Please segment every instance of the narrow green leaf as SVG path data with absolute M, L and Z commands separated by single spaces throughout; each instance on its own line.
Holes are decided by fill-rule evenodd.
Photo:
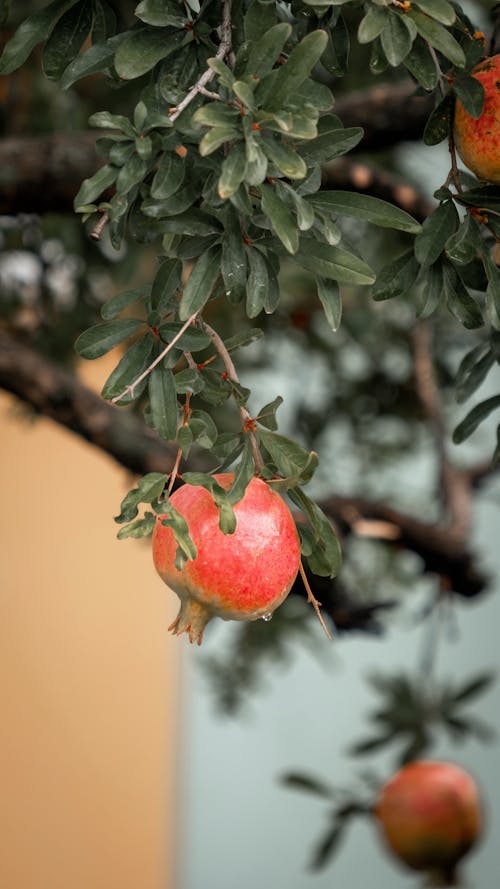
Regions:
M 281 777 L 281 783 L 288 787 L 316 795 L 324 798 L 331 799 L 333 794 L 330 786 L 308 775 L 290 772 Z
M 320 277 L 316 279 L 318 295 L 323 307 L 327 321 L 332 330 L 336 331 L 340 325 L 342 313 L 342 303 L 340 291 L 336 281 L 324 279 Z
M 160 61 L 175 53 L 187 42 L 188 38 L 185 31 L 181 31 L 168 28 L 162 29 L 146 26 L 145 28 L 131 31 L 120 44 L 115 55 L 114 65 L 120 78 L 124 80 L 129 80 L 137 78 L 148 72 Z
M 89 119 L 89 125 L 95 127 L 113 129 L 118 129 L 125 135 L 131 139 L 135 139 L 136 132 L 129 119 L 125 115 L 112 114 L 107 111 L 102 111 L 93 114 Z
M 198 108 L 192 116 L 192 121 L 196 124 L 201 126 L 220 127 L 233 127 L 238 125 L 239 111 L 237 107 L 230 107 L 218 101 L 213 101 Z
M 142 182 L 149 170 L 150 162 L 134 154 L 125 164 L 121 169 L 116 180 L 116 189 L 119 194 L 126 195 L 136 185 Z
M 143 302 L 148 296 L 151 289 L 147 286 L 143 286 L 134 289 L 125 291 L 115 295 L 105 302 L 101 308 L 101 316 L 103 320 L 111 320 L 118 316 L 125 308 L 137 302 Z
M 493 351 L 488 351 L 483 355 L 469 367 L 464 367 L 464 360 L 461 364 L 457 373 L 456 386 L 456 398 L 458 403 L 462 403 L 468 399 L 481 385 L 495 363 L 495 357 Z M 472 351 L 472 355 L 477 354 L 478 349 L 482 352 L 484 347 L 482 345 Z M 470 358 L 471 353 L 465 357 Z
M 479 306 L 467 289 L 453 268 L 449 263 L 445 263 L 443 267 L 443 278 L 445 298 L 449 309 L 458 321 L 467 329 L 474 329 L 483 325 L 483 317 Z
M 244 28 L 245 40 L 253 42 L 260 42 L 265 38 L 266 34 L 276 23 L 276 8 L 274 3 L 267 2 L 267 0 L 252 0 L 249 5 L 244 17 Z
M 202 157 L 210 155 L 226 142 L 231 142 L 242 136 L 241 130 L 234 126 L 225 126 L 223 127 L 215 127 L 205 134 L 201 140 L 199 146 L 199 151 Z
M 62 15 L 79 1 L 77 0 L 55 0 L 44 9 L 25 18 L 14 34 L 5 46 L 0 61 L 0 75 L 6 75 L 11 73 L 22 65 L 26 60 L 35 46 L 39 43 L 46 40 Z
M 100 357 L 131 336 L 144 324 L 142 320 L 127 318 L 101 322 L 83 332 L 76 341 L 75 346 L 76 351 L 81 357 L 92 360 Z
M 418 35 L 409 53 L 404 60 L 404 65 L 422 88 L 427 91 L 433 90 L 437 87 L 438 76 L 434 62 L 430 52 L 428 44 Z
M 408 11 L 407 15 L 415 24 L 420 35 L 455 65 L 460 68 L 463 68 L 465 64 L 465 55 L 460 45 L 445 27 L 424 13 L 412 8 Z
M 325 278 L 336 280 L 341 283 L 356 284 L 373 284 L 375 280 L 375 275 L 368 265 L 356 256 L 339 247 L 327 245 L 312 238 L 301 237 L 299 250 L 295 256 L 295 260 L 302 266 L 315 274 Z
M 148 24 L 159 27 L 164 27 L 168 26 L 182 28 L 186 25 L 187 19 L 184 17 L 173 15 L 168 11 L 169 7 L 164 0 L 142 0 L 134 10 L 134 15 L 142 21 Z
M 428 318 L 436 311 L 441 302 L 443 294 L 443 263 L 439 261 L 427 268 L 424 267 L 416 285 L 417 299 L 417 317 L 422 318 Z
M 304 231 L 308 230 L 313 226 L 315 217 L 314 209 L 292 186 L 287 183 L 277 180 L 275 186 L 280 197 L 293 209 L 296 214 L 298 227 L 300 231 Z
M 480 117 L 483 112 L 485 95 L 484 94 L 484 88 L 481 82 L 474 77 L 465 75 L 458 75 L 453 82 L 453 90 L 455 94 L 461 101 L 466 111 L 471 117 L 476 119 Z
M 181 321 L 185 321 L 194 313 L 200 310 L 209 299 L 220 272 L 221 258 L 221 250 L 219 246 L 208 248 L 197 260 L 186 283 L 179 307 L 179 317 Z
M 244 495 L 247 487 L 254 476 L 255 472 L 255 466 L 252 447 L 250 439 L 247 433 L 244 438 L 244 444 L 243 449 L 239 463 L 234 468 L 234 480 L 228 492 L 228 499 L 232 506 L 240 501 Z
M 405 17 L 397 12 L 391 12 L 388 17 L 385 25 L 380 34 L 381 44 L 386 57 L 392 67 L 397 67 L 405 58 L 411 49 L 413 41 L 413 35 L 410 27 Z
M 83 181 L 78 192 L 74 199 L 74 206 L 76 213 L 82 207 L 88 204 L 92 204 L 95 200 L 98 197 L 115 182 L 119 171 L 116 167 L 105 165 L 98 170 L 93 176 Z
M 318 125 L 319 136 L 297 147 L 297 150 L 310 167 L 313 163 L 324 163 L 338 157 L 342 156 L 352 150 L 363 138 L 364 132 L 361 127 L 341 128 L 335 127 L 330 130 L 321 132 L 321 124 Z
M 411 215 L 386 201 L 361 193 L 349 191 L 328 190 L 309 197 L 305 199 L 316 208 L 324 212 L 328 211 L 337 215 L 354 217 L 369 222 L 378 226 L 391 228 L 418 235 L 422 227 Z
M 221 269 L 226 295 L 230 303 L 237 304 L 242 300 L 246 292 L 247 272 L 247 262 L 245 246 L 237 212 L 230 204 L 226 210 L 225 232 L 222 244 L 222 252 Z
M 263 104 L 266 109 L 273 110 L 279 109 L 285 105 L 289 96 L 293 94 L 304 81 L 320 58 L 326 47 L 329 38 L 325 31 L 318 30 L 308 33 L 291 52 L 286 63 L 279 68 L 269 73 L 258 88 L 259 102 Z
M 445 248 L 447 255 L 452 261 L 461 265 L 467 265 L 474 259 L 478 250 L 481 246 L 482 242 L 478 224 L 471 214 L 467 213 L 463 221 L 456 232 L 446 241 Z
M 271 161 L 287 178 L 294 179 L 304 179 L 307 173 L 307 166 L 303 158 L 295 151 L 290 147 L 278 139 L 271 135 L 263 135 L 261 139 L 261 144 L 264 152 Z
M 151 186 L 151 196 L 156 199 L 161 200 L 167 199 L 176 192 L 181 186 L 184 180 L 186 168 L 185 159 L 180 157 L 174 152 L 168 152 L 164 153 L 154 177 Z
M 162 313 L 167 308 L 175 304 L 177 297 L 177 293 L 181 285 L 182 268 L 182 264 L 178 259 L 170 258 L 162 262 L 156 274 L 151 290 L 151 307 Z
M 160 437 L 170 441 L 176 439 L 178 420 L 178 404 L 174 376 L 171 370 L 157 366 L 150 374 L 148 388 L 152 422 L 155 429 Z
M 411 287 L 415 284 L 419 271 L 419 266 L 413 254 L 413 250 L 410 249 L 385 266 L 378 275 L 372 293 L 373 299 L 377 301 L 390 299 L 401 296 L 409 291 Z
M 429 266 L 433 264 L 444 250 L 446 242 L 457 229 L 459 224 L 459 217 L 453 202 L 448 201 L 441 204 L 423 223 L 422 230 L 415 239 L 415 255 L 419 263 L 423 266 Z
M 294 485 L 305 483 L 310 480 L 318 463 L 317 454 L 313 451 L 308 451 L 295 441 L 287 437 L 261 427 L 259 427 L 259 436 L 261 443 L 270 456 L 273 462 L 284 479 L 292 481 Z
M 221 60 L 215 57 L 207 59 L 208 65 L 217 75 L 221 83 L 230 89 L 236 78 L 230 68 Z
M 145 513 L 144 518 L 136 520 L 136 521 L 121 528 L 117 535 L 118 539 L 122 540 L 130 537 L 135 539 L 145 537 L 150 535 L 155 527 L 156 519 L 153 513 L 149 512 Z
M 453 440 L 455 444 L 460 444 L 470 436 L 475 431 L 482 421 L 488 417 L 493 411 L 500 407 L 500 394 L 489 398 L 481 402 L 472 409 L 455 429 L 453 435 Z
M 246 162 L 244 178 L 247 186 L 258 186 L 263 182 L 266 177 L 268 169 L 268 160 L 261 147 L 262 139 L 257 140 L 252 133 L 246 137 L 245 143 L 246 155 Z
M 424 143 L 429 146 L 438 144 L 449 137 L 452 127 L 454 102 L 451 94 L 447 94 L 432 111 L 426 123 L 423 136 Z
M 423 12 L 445 25 L 449 26 L 454 24 L 456 18 L 456 14 L 452 5 L 446 0 L 415 0 L 415 5 L 419 7 Z
M 80 79 L 95 73 L 105 71 L 112 67 L 115 53 L 120 45 L 130 32 L 124 32 L 109 38 L 103 43 L 97 43 L 92 46 L 82 54 L 76 57 L 68 66 L 63 73 L 60 80 L 60 84 L 63 89 L 67 89 Z
M 283 402 L 283 398 L 281 396 L 277 396 L 274 400 L 266 404 L 259 410 L 257 417 L 259 424 L 272 431 L 277 431 L 278 427 L 276 416 L 276 412 Z
M 236 192 L 244 178 L 246 166 L 246 148 L 244 142 L 239 142 L 232 146 L 222 164 L 220 176 L 218 182 L 218 193 L 220 198 L 227 199 Z
M 82 0 L 71 7 L 57 22 L 45 45 L 42 55 L 42 64 L 45 75 L 50 79 L 58 79 L 63 73 L 68 64 L 78 53 L 92 27 L 93 15 L 92 5 L 86 0 Z
M 183 351 L 189 351 L 196 352 L 206 349 L 210 344 L 210 338 L 205 331 L 191 325 L 187 329 L 176 342 L 176 346 Z M 168 343 L 178 334 L 183 326 L 182 322 L 173 321 L 162 323 L 159 328 L 160 335 L 163 341 Z
M 387 22 L 388 14 L 388 8 L 384 6 L 371 5 L 358 27 L 357 36 L 359 44 L 366 44 L 371 42 L 380 35 Z
M 154 343 L 154 339 L 151 333 L 147 334 L 136 341 L 125 353 L 116 367 L 108 377 L 102 389 L 102 397 L 109 400 L 119 395 L 129 386 L 145 371 L 148 366 Z M 119 404 L 123 405 L 128 404 L 142 393 L 147 383 L 146 378 L 131 394 L 120 399 Z
M 269 220 L 275 233 L 289 253 L 293 254 L 297 252 L 299 245 L 299 235 L 297 226 L 292 216 L 284 203 L 277 195 L 273 187 L 269 185 L 261 185 L 261 198 L 262 210 Z
M 245 69 L 245 74 L 260 78 L 272 70 L 292 32 L 292 28 L 290 24 L 286 23 L 280 23 L 270 28 L 262 35 L 258 41 L 254 41 L 251 45 L 247 63 Z
M 264 257 L 258 249 L 254 248 L 248 249 L 249 274 L 246 286 L 246 311 L 249 318 L 254 318 L 264 309 L 269 285 L 269 276 L 268 267 Z

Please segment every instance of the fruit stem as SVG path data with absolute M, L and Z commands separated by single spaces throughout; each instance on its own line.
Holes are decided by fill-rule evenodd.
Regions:
M 332 635 L 327 627 L 320 610 L 321 604 L 315 597 L 310 586 L 302 561 L 300 559 L 299 568 L 300 574 L 306 590 L 307 592 L 307 601 L 312 604 L 321 625 L 328 639 L 332 640 Z

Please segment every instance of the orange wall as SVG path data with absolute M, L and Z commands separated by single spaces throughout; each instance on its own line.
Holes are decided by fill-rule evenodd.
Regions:
M 26 422 L 15 417 L 18 407 L 4 395 L 0 399 L 1 510 L 0 613 L 0 886 L 6 889 L 169 889 L 173 884 L 174 815 L 176 795 L 174 767 L 178 717 L 177 689 L 179 644 L 165 629 L 176 613 L 176 601 L 153 572 L 148 545 L 142 541 L 117 541 L 113 516 L 132 479 L 111 460 L 49 421 Z

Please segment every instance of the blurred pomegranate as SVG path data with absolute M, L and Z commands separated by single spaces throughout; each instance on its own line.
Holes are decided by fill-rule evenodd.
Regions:
M 421 761 L 404 766 L 382 788 L 375 810 L 384 838 L 392 853 L 412 869 L 429 872 L 436 886 L 457 886 L 457 864 L 471 848 L 479 836 L 482 826 L 481 808 L 477 787 L 469 774 L 457 766 L 447 762 Z

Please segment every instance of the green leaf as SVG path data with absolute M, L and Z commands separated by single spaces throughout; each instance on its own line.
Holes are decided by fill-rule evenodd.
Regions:
M 156 199 L 161 200 L 167 199 L 177 191 L 183 183 L 186 167 L 184 158 L 179 157 L 175 152 L 165 152 L 151 184 L 151 196 Z
M 142 320 L 126 318 L 101 322 L 91 327 L 82 333 L 76 341 L 75 348 L 78 354 L 85 359 L 92 360 L 100 357 L 131 336 L 144 324 Z
M 229 205 L 226 212 L 225 232 L 222 244 L 222 252 L 221 269 L 226 295 L 231 304 L 237 304 L 242 300 L 246 292 L 247 272 L 247 262 L 245 246 L 238 216 L 233 206 Z
M 472 409 L 455 429 L 453 433 L 453 440 L 455 444 L 460 444 L 470 436 L 475 431 L 482 421 L 488 417 L 493 411 L 500 407 L 500 394 L 489 398 L 481 402 Z
M 161 264 L 156 274 L 151 290 L 151 307 L 161 312 L 175 304 L 177 293 L 181 285 L 182 263 L 177 259 L 166 259 Z
M 142 519 L 139 519 L 121 528 L 118 533 L 117 536 L 120 540 L 128 538 L 142 538 L 150 535 L 155 527 L 156 519 L 153 513 L 147 511 Z
M 228 492 L 219 484 L 214 477 L 208 474 L 199 472 L 188 472 L 183 474 L 183 479 L 187 484 L 200 485 L 210 492 L 219 510 L 219 528 L 224 534 L 233 533 L 236 529 L 236 517 L 232 508 Z
M 294 179 L 304 179 L 307 173 L 307 166 L 303 158 L 295 151 L 290 147 L 278 139 L 270 135 L 263 135 L 261 139 L 262 149 L 271 161 L 287 178 Z
M 246 161 L 246 151 L 244 143 L 240 142 L 232 146 L 222 164 L 221 169 L 221 173 L 218 182 L 218 191 L 219 197 L 225 200 L 234 194 L 245 177 Z
M 443 293 L 443 263 L 439 261 L 433 265 L 423 269 L 416 286 L 417 294 L 417 317 L 422 318 L 428 318 L 439 306 L 441 302 Z
M 409 53 L 406 57 L 404 61 L 405 66 L 421 87 L 425 90 L 430 91 L 436 88 L 438 80 L 438 76 L 434 62 L 430 52 L 428 44 L 418 35 Z
M 78 192 L 74 199 L 74 207 L 77 213 L 82 206 L 90 204 L 114 183 L 117 177 L 119 170 L 115 167 L 108 165 L 104 165 L 91 177 L 83 181 Z
M 454 102 L 451 94 L 447 94 L 432 111 L 428 119 L 424 130 L 423 139 L 425 144 L 430 146 L 438 144 L 449 137 L 452 127 Z
M 444 25 L 451 25 L 455 22 L 456 16 L 453 6 L 446 0 L 415 0 L 415 5 L 419 7 L 422 11 L 434 19 L 440 22 Z
M 168 502 L 165 506 L 165 513 L 161 518 L 161 524 L 171 528 L 175 538 L 178 547 L 175 562 L 177 569 L 181 571 L 187 559 L 195 559 L 197 554 L 197 550 L 195 545 L 190 536 L 187 523 L 183 516 Z
M 7 20 L 10 10 L 10 0 L 0 0 L 0 26 L 3 26 Z
M 382 271 L 378 274 L 372 293 L 373 299 L 377 301 L 385 300 L 395 298 L 407 293 L 416 282 L 419 271 L 419 266 L 413 254 L 413 250 L 411 248 L 385 266 Z
M 189 422 L 190 427 L 193 433 L 193 438 L 201 447 L 209 449 L 213 448 L 218 438 L 218 430 L 211 416 L 205 411 L 198 409 L 192 411 Z
M 329 280 L 319 277 L 316 279 L 318 295 L 323 307 L 327 321 L 332 330 L 336 331 L 340 325 L 342 313 L 342 301 L 340 291 L 336 281 Z
M 247 63 L 245 69 L 245 74 L 260 78 L 272 70 L 292 32 L 292 28 L 290 24 L 286 23 L 280 23 L 268 29 L 259 39 L 251 44 Z
M 221 60 L 215 57 L 207 59 L 207 64 L 217 75 L 221 83 L 227 88 L 231 88 L 236 78 L 229 67 Z
M 331 787 L 315 778 L 307 775 L 292 772 L 286 774 L 281 777 L 281 783 L 290 788 L 302 791 L 328 799 L 332 799 L 332 791 Z
M 119 516 L 115 517 L 115 522 L 120 523 L 128 522 L 135 518 L 138 512 L 138 504 L 142 502 L 148 503 L 152 503 L 161 496 L 166 483 L 166 477 L 163 473 L 153 472 L 145 475 L 139 479 L 137 487 L 128 492 L 121 504 L 121 510 Z
M 276 8 L 274 3 L 267 2 L 267 0 L 252 0 L 248 7 L 244 17 L 244 29 L 245 37 L 247 41 L 259 42 L 265 38 L 266 34 L 276 23 Z
M 451 698 L 454 704 L 460 704 L 471 699 L 481 694 L 490 687 L 496 678 L 496 674 L 492 672 L 479 674 L 479 675 L 469 680 L 455 691 Z
M 107 111 L 102 111 L 93 114 L 89 119 L 89 125 L 95 127 L 113 129 L 118 129 L 125 135 L 131 139 L 135 139 L 136 132 L 129 119 L 125 115 L 112 114 Z
M 217 101 L 213 101 L 198 108 L 192 116 L 193 123 L 203 126 L 218 127 L 234 127 L 238 125 L 239 111 L 237 107 L 230 107 Z
M 60 79 L 60 84 L 63 89 L 67 89 L 77 81 L 85 77 L 98 72 L 105 71 L 112 67 L 115 54 L 117 49 L 126 37 L 129 32 L 125 32 L 109 38 L 103 43 L 97 43 L 91 46 L 87 51 L 80 55 L 71 62 L 65 70 Z
M 461 101 L 466 111 L 471 117 L 476 119 L 480 117 L 483 111 L 484 105 L 484 88 L 481 82 L 474 77 L 465 75 L 458 75 L 453 82 L 453 90 L 455 94 Z
M 342 248 L 325 244 L 314 239 L 302 236 L 300 240 L 299 250 L 294 258 L 301 266 L 322 277 L 339 281 L 340 283 L 357 284 L 373 284 L 375 280 L 375 275 L 368 265 L 362 260 Z
M 254 92 L 254 88 L 244 81 L 235 81 L 233 85 L 233 92 L 245 108 L 251 111 L 256 111 L 256 106 Z
M 249 273 L 246 286 L 246 311 L 249 318 L 254 318 L 265 308 L 267 295 L 269 284 L 269 275 L 268 266 L 262 253 L 257 248 L 250 248 L 248 251 Z
M 26 60 L 35 46 L 39 43 L 46 40 L 62 15 L 79 1 L 77 0 L 55 0 L 44 9 L 25 18 L 12 37 L 5 46 L 0 61 L 0 75 L 6 75 L 11 73 L 22 65 Z
M 445 247 L 446 252 L 449 258 L 454 262 L 461 265 L 468 265 L 475 257 L 478 249 L 482 243 L 476 220 L 468 213 L 456 232 L 447 240 Z
M 268 168 L 268 160 L 261 147 L 261 140 L 257 141 L 252 134 L 246 137 L 245 145 L 246 153 L 246 162 L 244 179 L 247 186 L 258 186 L 263 182 L 266 177 Z
M 51 79 L 59 79 L 67 66 L 78 53 L 92 27 L 93 15 L 92 5 L 86 0 L 80 0 L 80 2 L 73 6 L 59 19 L 45 45 L 42 55 L 42 64 L 45 75 Z
M 405 58 L 411 49 L 414 37 L 410 27 L 405 17 L 399 13 L 391 12 L 388 17 L 385 26 L 381 32 L 380 37 L 382 47 L 386 57 L 392 67 L 397 67 Z
M 306 200 L 319 210 L 326 211 L 342 216 L 351 216 L 369 222 L 378 226 L 391 228 L 414 234 L 420 233 L 422 227 L 411 215 L 390 203 L 375 197 L 351 191 L 328 190 L 309 197 Z
M 366 44 L 371 42 L 380 35 L 387 22 L 388 16 L 388 10 L 386 6 L 371 5 L 358 27 L 357 36 L 359 44 Z
M 338 845 L 344 834 L 344 823 L 341 821 L 335 821 L 327 831 L 316 846 L 313 853 L 310 864 L 310 870 L 317 871 L 323 868 L 336 850 Z
M 150 374 L 148 389 L 149 394 L 152 424 L 161 438 L 171 441 L 176 439 L 178 420 L 178 403 L 174 376 L 171 370 L 156 366 Z
M 299 236 L 297 226 L 292 216 L 284 203 L 277 195 L 273 187 L 269 185 L 261 185 L 261 198 L 262 210 L 269 220 L 275 233 L 289 253 L 294 254 L 297 252 L 299 245 Z
M 126 195 L 136 185 L 142 182 L 149 170 L 150 162 L 134 154 L 125 164 L 121 169 L 116 180 L 116 189 L 119 194 Z
M 221 257 L 221 247 L 215 246 L 205 251 L 197 260 L 186 283 L 179 307 L 179 317 L 181 321 L 185 321 L 193 314 L 201 309 L 209 299 L 220 273 Z
M 307 496 L 301 488 L 295 487 L 288 490 L 288 496 L 306 515 L 311 525 L 313 534 L 313 546 L 311 552 L 306 555 L 309 566 L 313 572 L 321 576 L 327 576 L 334 577 L 339 573 L 342 560 L 342 554 L 340 545 L 330 521 L 318 505 Z
M 185 32 L 171 29 L 158 29 L 146 26 L 145 28 L 131 31 L 120 44 L 116 52 L 114 64 L 119 77 L 124 80 L 129 80 L 137 78 L 151 70 L 156 64 L 179 50 L 189 39 Z
M 183 351 L 195 352 L 204 350 L 209 346 L 211 341 L 209 336 L 205 331 L 190 325 L 182 335 L 176 342 L 176 346 Z M 164 342 L 171 342 L 175 336 L 179 333 L 183 326 L 181 322 L 172 321 L 163 323 L 159 326 L 159 332 L 161 337 Z
M 481 344 L 466 355 L 462 361 L 459 367 L 455 384 L 456 388 L 456 398 L 458 403 L 462 403 L 470 397 L 481 385 L 495 363 L 495 357 L 493 352 L 489 350 L 484 355 L 484 350 L 485 344 Z
M 318 137 L 296 148 L 309 166 L 315 163 L 324 163 L 347 153 L 353 149 L 363 138 L 364 132 L 361 127 L 344 128 L 329 122 L 339 120 L 333 115 L 326 115 L 318 124 Z
M 339 13 L 335 26 L 328 29 L 328 42 L 325 50 L 321 58 L 321 65 L 331 74 L 335 77 L 343 77 L 347 70 L 350 48 L 350 40 L 349 29 L 343 17 Z
M 286 481 L 294 485 L 307 483 L 311 479 L 318 464 L 317 454 L 313 451 L 308 451 L 295 441 L 278 433 L 259 427 L 259 436 L 261 443 L 271 458 L 278 471 Z
M 234 126 L 225 126 L 223 127 L 215 127 L 205 134 L 201 140 L 199 146 L 200 155 L 204 157 L 211 154 L 226 142 L 231 142 L 242 136 L 241 130 Z
M 244 445 L 240 461 L 234 468 L 234 480 L 228 492 L 228 499 L 232 506 L 240 501 L 244 495 L 247 487 L 254 476 L 255 472 L 255 466 L 252 447 L 250 439 L 247 433 L 244 438 Z
M 460 68 L 463 68 L 465 64 L 465 55 L 460 45 L 445 27 L 427 15 L 412 8 L 407 13 L 408 17 L 414 22 L 420 35 L 455 65 Z
M 196 368 L 189 367 L 175 374 L 175 383 L 177 394 L 196 394 L 202 391 L 204 386 L 201 372 Z M 178 442 L 179 440 L 179 432 L 178 434 Z
M 315 217 L 314 208 L 302 197 L 298 193 L 292 186 L 278 179 L 275 184 L 278 195 L 293 209 L 296 214 L 298 227 L 300 231 L 304 231 L 308 230 L 313 226 Z
M 291 52 L 286 63 L 279 68 L 270 72 L 257 88 L 259 102 L 268 110 L 276 110 L 285 106 L 288 99 L 302 84 L 320 58 L 326 47 L 329 38 L 325 31 L 318 30 L 308 33 Z
M 276 418 L 276 412 L 277 410 L 283 402 L 283 398 L 281 396 L 277 396 L 274 400 L 266 404 L 258 411 L 257 418 L 259 424 L 272 431 L 277 431 L 278 426 Z
M 423 223 L 422 230 L 415 239 L 415 255 L 419 263 L 424 267 L 432 265 L 438 258 L 445 248 L 446 242 L 457 229 L 459 224 L 459 217 L 453 202 L 448 201 L 441 204 Z
M 105 320 L 112 320 L 120 314 L 123 309 L 137 302 L 143 302 L 149 294 L 150 289 L 149 286 L 143 286 L 134 289 L 125 291 L 115 295 L 105 302 L 101 308 L 101 317 Z
M 109 400 L 119 395 L 139 377 L 148 367 L 154 343 L 154 339 L 151 333 L 147 334 L 136 341 L 125 353 L 116 367 L 109 376 L 102 389 L 102 397 Z M 131 393 L 119 400 L 119 404 L 124 405 L 129 403 L 140 395 L 144 389 L 147 381 L 145 380 Z
M 187 18 L 171 14 L 168 10 L 168 4 L 163 0 L 142 0 L 134 10 L 134 15 L 142 21 L 153 26 L 164 27 L 168 26 L 182 28 L 186 26 Z
M 443 265 L 443 277 L 444 291 L 447 304 L 450 311 L 463 326 L 468 329 L 474 329 L 483 325 L 483 319 L 481 311 L 478 305 L 458 276 L 454 269 L 448 262 Z

